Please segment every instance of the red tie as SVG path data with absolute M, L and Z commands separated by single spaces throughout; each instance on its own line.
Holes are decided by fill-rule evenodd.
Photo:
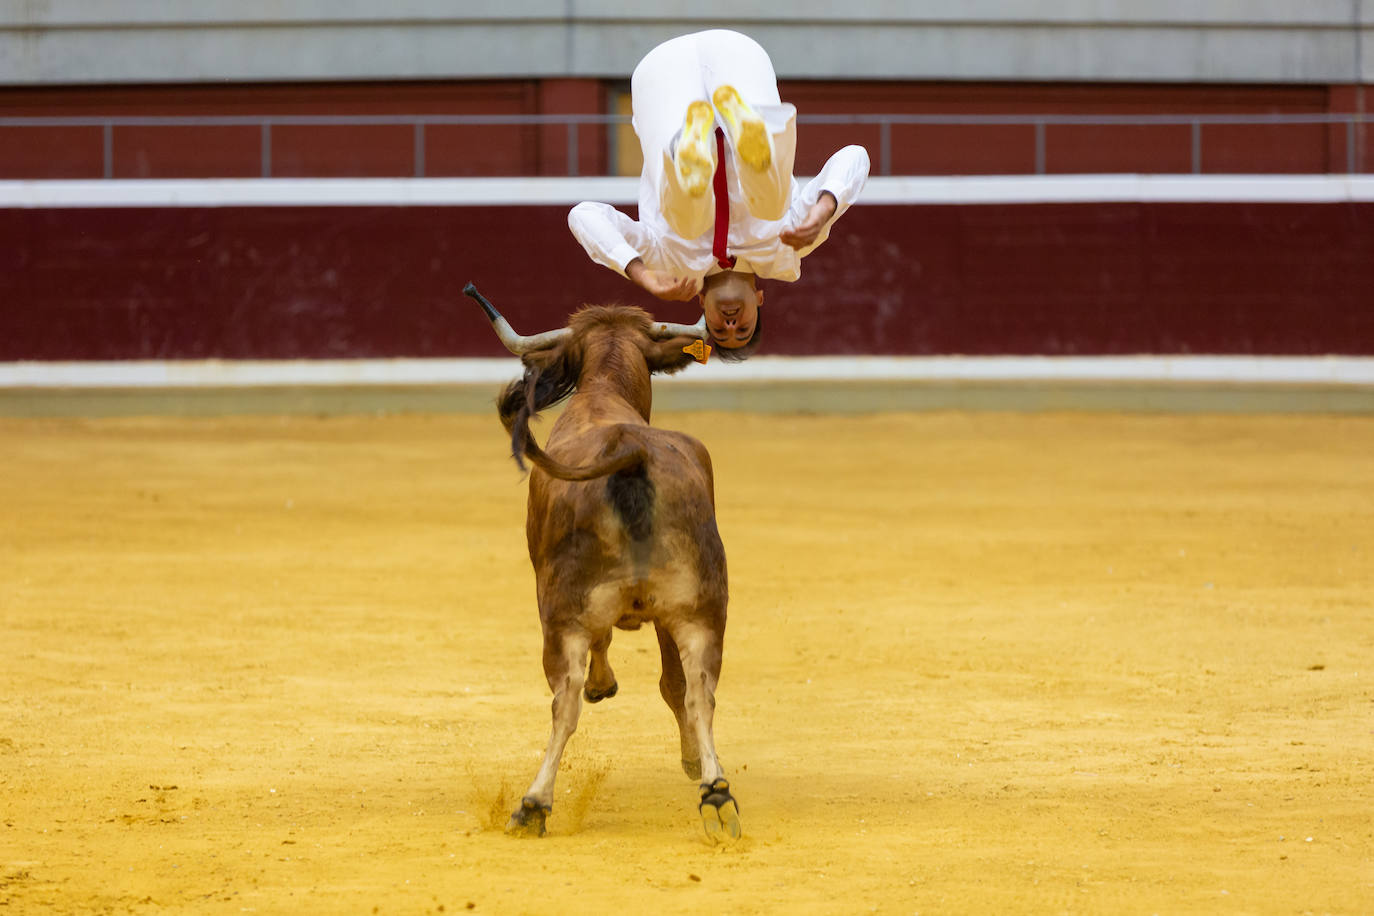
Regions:
M 724 135 L 721 127 L 715 127 L 717 163 L 713 178 L 713 189 L 715 200 L 715 224 L 713 244 L 713 253 L 722 268 L 728 270 L 733 268 L 737 258 L 727 255 L 727 245 L 729 226 L 729 201 L 725 167 Z

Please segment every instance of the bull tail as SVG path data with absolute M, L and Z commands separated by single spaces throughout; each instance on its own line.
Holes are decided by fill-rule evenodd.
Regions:
M 568 465 L 553 458 L 543 451 L 530 435 L 524 440 L 524 454 L 534 465 L 555 478 L 571 481 L 584 481 L 617 474 L 638 468 L 642 475 L 647 453 L 643 446 L 635 442 L 621 439 L 619 446 L 611 453 L 588 465 L 577 467 Z

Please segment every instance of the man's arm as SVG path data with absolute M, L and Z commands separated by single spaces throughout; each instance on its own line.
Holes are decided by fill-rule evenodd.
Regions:
M 816 177 L 806 185 L 792 208 L 798 219 L 793 229 L 783 231 L 779 237 L 781 241 L 805 255 L 825 241 L 828 236 L 830 227 L 859 196 L 867 180 L 870 166 L 867 152 L 862 146 L 847 146 L 835 153 Z
M 573 207 L 568 216 L 568 224 L 572 233 L 592 260 L 624 276 L 626 265 L 641 255 L 640 244 L 645 240 L 638 224 L 623 213 L 604 203 L 585 201 Z
M 815 244 L 820 235 L 822 229 L 836 215 L 838 204 L 835 194 L 828 190 L 822 190 L 819 199 L 809 210 L 804 221 L 793 229 L 781 232 L 779 238 L 786 244 L 796 249 L 802 249 Z
M 691 299 L 699 290 L 700 282 L 697 278 L 676 276 L 667 272 L 649 269 L 644 263 L 640 248 L 649 249 L 649 241 L 638 223 L 614 208 L 602 203 L 581 202 L 571 210 L 568 217 L 569 228 L 592 260 L 622 275 L 656 297 L 667 300 L 682 301 Z

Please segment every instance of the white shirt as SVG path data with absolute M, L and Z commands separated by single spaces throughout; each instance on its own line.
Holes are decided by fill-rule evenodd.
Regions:
M 734 270 L 749 272 L 766 279 L 796 281 L 800 276 L 800 260 L 827 240 L 831 225 L 856 201 L 868 178 L 870 163 L 865 148 L 851 144 L 834 153 L 818 175 L 802 185 L 795 179 L 791 181 L 790 206 L 778 221 L 755 218 L 744 205 L 739 181 L 730 158 L 726 159 L 730 206 L 730 221 L 727 245 L 728 254 L 738 258 Z M 713 228 L 694 239 L 678 238 L 661 214 L 641 208 L 641 220 L 635 220 L 605 203 L 581 202 L 570 211 L 568 221 L 572 233 L 594 261 L 625 276 L 625 266 L 638 257 L 651 269 L 699 279 L 722 270 L 713 254 Z M 830 191 L 838 205 L 813 244 L 798 251 L 779 240 L 779 235 L 800 225 L 823 192 Z

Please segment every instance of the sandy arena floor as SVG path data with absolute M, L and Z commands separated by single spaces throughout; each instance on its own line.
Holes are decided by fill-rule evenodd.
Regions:
M 0 640 L 0 913 L 859 913 L 1374 913 L 1374 418 L 947 413 L 830 417 L 691 413 L 656 418 L 700 436 L 713 450 L 733 595 L 715 734 L 741 806 L 746 837 L 732 849 L 707 847 L 695 812 L 696 786 L 680 773 L 674 722 L 659 698 L 653 632 L 617 633 L 612 652 L 621 694 L 585 711 L 564 763 L 547 839 L 511 840 L 499 829 L 535 770 L 549 729 L 532 580 L 523 542 L 524 487 L 493 414 L 364 418 L 0 420 Z

